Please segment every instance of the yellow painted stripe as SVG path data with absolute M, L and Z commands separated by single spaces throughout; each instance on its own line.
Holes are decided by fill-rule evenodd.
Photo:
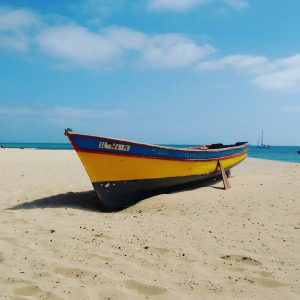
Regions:
M 217 167 L 217 161 L 185 161 L 169 160 L 135 157 L 123 156 L 119 156 L 108 154 L 97 154 L 77 151 L 79 156 L 92 182 L 128 180 L 147 179 L 161 178 L 207 174 L 215 171 Z M 231 167 L 246 158 L 247 152 L 238 156 L 222 160 L 222 163 L 225 168 Z

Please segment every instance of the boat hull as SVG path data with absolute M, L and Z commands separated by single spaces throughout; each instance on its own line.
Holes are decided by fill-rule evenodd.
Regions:
M 137 180 L 121 181 L 99 182 L 94 182 L 93 186 L 104 206 L 111 209 L 115 209 L 129 206 L 149 197 L 161 194 L 177 191 L 186 187 L 190 187 L 215 178 L 221 178 L 221 172 L 216 172 L 212 174 L 198 175 L 178 177 L 166 178 L 151 179 Z M 227 169 L 227 174 L 231 169 Z

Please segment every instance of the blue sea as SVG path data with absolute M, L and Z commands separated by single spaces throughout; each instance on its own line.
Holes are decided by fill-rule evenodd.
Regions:
M 300 151 L 300 146 L 272 146 L 269 148 L 259 148 L 255 146 L 251 146 L 249 156 L 252 157 L 264 159 L 300 163 L 300 154 L 297 153 L 297 151 Z M 0 146 L 7 148 L 17 148 L 38 149 L 59 150 L 71 150 L 73 149 L 70 143 L 0 143 Z M 193 145 L 167 145 L 173 147 L 182 147 L 182 148 L 195 146 Z

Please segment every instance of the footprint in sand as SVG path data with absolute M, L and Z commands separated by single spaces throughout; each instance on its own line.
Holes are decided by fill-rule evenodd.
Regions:
M 145 284 L 134 280 L 128 280 L 124 282 L 125 287 L 129 289 L 134 290 L 139 294 L 145 296 L 151 296 L 163 294 L 166 290 L 165 288 L 157 286 Z
M 19 223 L 28 224 L 31 222 L 27 222 L 29 221 L 23 219 L 15 218 L 16 219 L 12 219 L 11 222 L 14 223 Z
M 274 288 L 288 286 L 288 284 L 274 280 L 265 278 L 244 277 L 243 277 L 242 278 L 238 278 L 234 281 L 236 282 L 245 284 L 251 284 L 268 288 Z
M 110 236 L 103 233 L 99 233 L 94 235 L 96 236 L 94 237 L 103 238 L 109 240 L 110 240 L 114 239 Z
M 36 272 L 33 274 L 33 278 L 38 278 L 42 277 L 43 278 L 50 277 L 50 273 L 46 272 Z
M 186 263 L 194 263 L 198 261 L 195 259 L 189 258 L 180 259 Z
M 74 277 L 81 278 L 92 274 L 93 273 L 89 272 L 79 269 L 73 268 L 55 268 L 54 271 L 55 272 L 63 276 L 71 278 L 76 278 Z
M 265 278 L 253 278 L 254 284 L 256 284 L 265 287 L 269 288 L 280 287 L 288 286 L 288 284 L 281 282 Z
M 0 237 L 0 240 L 4 241 L 14 246 L 18 246 L 17 242 L 15 238 L 7 237 Z
M 15 238 L 9 237 L 0 237 L 0 241 L 1 240 L 14 246 L 19 247 L 25 249 L 31 250 L 32 249 L 27 246 L 25 245 L 20 245 Z
M 254 266 L 258 266 L 262 265 L 262 263 L 252 258 L 246 256 L 236 255 L 226 255 L 221 257 L 222 259 L 236 262 L 240 262 L 246 264 Z
M 170 250 L 166 248 L 155 247 L 149 246 L 143 246 L 144 249 L 150 252 L 159 256 L 165 256 L 169 254 L 170 252 Z
M 230 270 L 234 271 L 241 272 L 245 270 L 245 268 L 241 267 L 230 267 Z
M 4 260 L 3 255 L 0 251 L 0 262 L 1 264 Z
M 28 297 L 33 296 L 36 300 L 36 298 L 49 299 L 60 299 L 56 297 L 55 296 L 55 295 L 50 292 L 45 291 L 39 288 L 38 286 L 37 286 L 32 285 L 28 286 L 17 288 L 14 289 L 14 294 L 17 296 L 21 296 Z
M 157 252 L 157 253 L 161 255 L 165 255 L 169 253 L 170 251 L 170 250 L 166 248 L 152 247 L 153 250 Z
M 105 256 L 101 256 L 97 254 L 93 253 L 89 253 L 91 254 L 87 254 L 86 257 L 90 259 L 91 258 L 97 258 L 103 261 L 108 262 L 112 262 L 113 260 L 113 258 Z
M 272 272 L 262 271 L 258 271 L 253 273 L 256 273 L 264 277 L 268 277 L 272 275 Z

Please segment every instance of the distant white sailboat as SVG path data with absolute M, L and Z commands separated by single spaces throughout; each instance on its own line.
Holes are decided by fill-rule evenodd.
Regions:
M 270 145 L 265 145 L 264 142 L 264 133 L 265 132 L 261 131 L 261 134 L 258 141 L 257 146 L 259 148 L 270 148 Z

